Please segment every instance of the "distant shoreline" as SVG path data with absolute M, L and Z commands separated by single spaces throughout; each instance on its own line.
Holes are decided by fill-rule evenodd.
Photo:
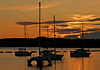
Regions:
M 35 39 L 31 38 L 25 38 L 27 39 L 21 38 L 6 38 L 4 39 L 0 39 L 0 47 L 26 47 L 24 46 L 29 47 L 38 47 L 39 39 L 40 38 L 33 38 Z M 57 48 L 81 48 L 82 46 L 82 40 L 80 39 L 69 39 L 59 38 L 55 38 L 56 43 L 55 41 L 55 43 Z M 84 44 L 83 42 L 84 48 L 100 48 L 100 39 L 84 39 Z M 41 47 L 49 48 L 48 47 L 50 48 L 54 48 L 54 38 L 52 38 L 40 37 Z

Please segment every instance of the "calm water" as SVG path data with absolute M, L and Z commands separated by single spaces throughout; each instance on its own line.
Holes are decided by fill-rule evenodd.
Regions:
M 52 61 L 52 66 L 46 66 L 42 67 L 42 70 L 82 70 L 83 67 L 83 70 L 100 70 L 100 52 L 92 52 L 92 53 L 91 57 L 87 58 L 70 58 L 70 57 L 69 53 L 70 54 L 69 50 L 73 50 L 74 48 L 73 49 L 67 48 L 68 49 L 63 49 L 63 50 L 67 50 L 67 52 L 61 53 L 59 51 L 59 54 L 64 54 L 64 60 L 62 61 L 56 61 L 56 64 L 55 61 Z M 28 67 L 27 64 L 27 59 L 31 58 L 29 57 L 16 57 L 14 53 L 0 53 L 0 70 L 40 70 L 40 69 L 36 67 L 36 62 L 32 62 L 33 67 L 32 65 L 32 67 Z M 18 50 L 18 48 L 14 48 L 8 47 L 6 48 L 0 48 L 0 52 L 1 50 L 6 51 L 12 50 L 10 51 Z M 39 49 L 37 48 L 33 48 L 35 49 L 31 48 L 27 48 L 30 50 L 30 49 L 37 50 Z M 38 55 L 38 53 L 34 53 L 32 54 L 33 56 Z M 59 49 L 57 50 L 61 50 L 62 49 Z

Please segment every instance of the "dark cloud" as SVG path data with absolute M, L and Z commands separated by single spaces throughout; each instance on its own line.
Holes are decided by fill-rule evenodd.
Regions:
M 95 25 L 100 25 L 100 24 L 92 24 Z
M 100 39 L 100 32 L 99 31 L 97 32 L 89 33 L 85 33 L 84 38 L 85 39 Z M 63 37 L 65 38 L 69 38 L 78 39 L 78 36 L 80 35 L 70 35 L 68 36 Z
M 85 31 L 96 31 L 100 30 L 100 29 L 89 29 L 87 30 Z
M 96 19 L 87 20 L 90 21 L 100 21 L 100 18 L 94 18 Z
M 89 33 L 85 34 L 86 38 L 89 39 L 100 39 L 100 31 L 96 31 L 98 32 Z
M 59 32 L 61 34 L 67 34 L 73 32 L 71 33 L 76 33 L 80 31 L 80 29 L 60 29 Z
M 36 22 L 16 22 L 16 24 L 23 25 L 28 25 L 39 24 Z
M 84 30 L 84 32 L 88 32 L 89 31 L 89 32 L 96 31 L 100 30 L 100 29 L 88 29 L 88 30 Z M 78 33 L 82 32 L 81 29 L 76 31 L 73 33 Z
M 100 30 L 100 29 L 90 29 L 86 31 L 95 31 L 91 33 L 85 33 L 84 35 L 84 39 L 100 39 L 100 31 L 96 31 L 99 30 Z M 76 38 L 80 35 L 70 35 L 68 36 L 63 37 L 65 38 L 69 38 L 78 39 Z
M 55 32 L 59 32 L 59 34 L 67 34 L 73 32 L 71 33 L 76 33 L 80 31 L 80 29 L 56 29 Z M 49 29 L 50 32 L 54 32 L 54 29 Z
M 42 24 L 54 24 L 54 21 L 45 21 L 47 22 L 42 22 Z M 71 22 L 69 21 L 55 21 L 55 23 L 60 23 L 58 24 L 62 23 Z
M 16 22 L 16 24 L 23 25 L 29 25 L 38 24 L 38 22 Z M 45 22 L 41 22 L 41 24 L 54 24 L 54 21 L 47 21 Z M 69 22 L 71 21 L 55 21 L 55 23 L 62 23 Z M 65 25 L 61 25 L 64 26 L 65 26 Z M 68 25 L 66 25 L 66 26 L 67 26 Z

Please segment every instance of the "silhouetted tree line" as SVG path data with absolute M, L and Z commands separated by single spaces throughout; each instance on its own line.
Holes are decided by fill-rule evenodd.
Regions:
M 82 40 L 80 39 L 70 39 L 58 38 L 54 38 L 56 39 L 52 38 L 40 37 L 40 43 L 41 47 L 45 47 L 46 48 L 51 47 L 55 48 L 53 47 L 62 48 L 81 48 L 82 46 Z M 29 47 L 38 47 L 39 45 L 38 46 L 39 42 L 39 37 L 33 39 L 31 38 L 25 38 L 27 39 L 21 38 L 14 38 L 0 39 L 0 47 L 26 47 L 24 46 Z M 84 39 L 83 42 L 83 47 L 88 48 L 100 48 L 100 40 L 98 39 Z M 55 44 L 54 42 L 55 39 Z

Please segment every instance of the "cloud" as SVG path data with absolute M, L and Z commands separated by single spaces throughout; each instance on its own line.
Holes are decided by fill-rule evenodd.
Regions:
M 100 21 L 100 17 L 99 17 L 95 15 L 85 15 L 77 14 L 73 14 L 71 18 L 77 20 L 78 20 L 78 22 L 83 20 L 88 21 Z
M 28 25 L 39 24 L 36 22 L 16 22 L 16 24 L 23 25 Z
M 8 7 L 10 6 L 6 7 L 0 7 L 0 10 L 16 10 L 27 11 L 31 11 L 35 9 L 38 9 L 40 7 L 36 6 L 31 6 L 25 5 L 27 6 L 14 6 Z M 48 8 L 53 6 L 51 5 L 44 5 L 46 6 L 41 6 L 41 8 Z
M 89 33 L 85 34 L 86 38 L 89 39 L 100 39 L 100 31 L 96 31 L 98 32 Z
M 66 34 L 71 33 L 75 33 L 81 30 L 79 29 L 58 29 L 60 35 L 61 34 Z
M 71 18 L 77 20 L 81 21 L 84 20 L 92 19 L 97 18 L 96 15 L 85 15 L 77 14 L 73 14 Z
M 64 38 L 66 38 L 69 39 L 67 38 L 74 39 L 78 39 L 78 36 L 80 35 L 71 35 L 67 36 L 64 36 Z
M 95 25 L 100 25 L 100 24 L 92 24 Z
M 57 25 L 55 26 L 67 27 L 69 25 Z
M 100 18 L 94 18 L 96 19 L 87 20 L 90 21 L 100 21 Z
M 91 39 L 100 39 L 100 29 L 89 29 L 87 30 L 86 31 L 84 37 L 84 38 Z M 74 33 L 70 34 L 68 36 L 68 34 L 63 37 L 65 38 L 70 38 L 77 39 L 80 34 L 81 33 Z M 81 32 L 81 31 L 80 30 L 80 32 Z
M 42 28 L 49 28 L 49 26 L 42 26 Z
M 54 24 L 54 21 L 45 21 L 47 22 L 42 22 L 42 24 Z M 55 23 L 60 23 L 58 24 L 62 23 L 71 22 L 69 21 L 55 21 Z
M 18 24 L 23 25 L 27 25 L 38 24 L 38 22 L 15 22 Z M 47 21 L 45 22 L 41 22 L 41 24 L 54 24 L 54 21 Z M 68 22 L 70 21 L 55 21 L 55 23 L 63 23 Z M 66 25 L 56 25 L 59 26 L 68 26 Z
M 38 9 L 39 7 L 39 5 L 35 5 L 31 4 L 32 5 L 25 5 L 13 6 L 2 6 L 1 5 L 0 10 L 12 10 L 10 11 L 14 10 L 25 11 L 31 11 L 35 9 Z M 58 5 L 60 3 L 58 1 L 54 1 L 52 2 L 46 2 L 41 5 L 41 8 L 48 8 L 53 7 Z M 15 2 L 15 1 L 14 0 L 14 2 Z
M 96 31 L 100 30 L 100 29 L 89 29 L 87 30 L 85 31 Z

